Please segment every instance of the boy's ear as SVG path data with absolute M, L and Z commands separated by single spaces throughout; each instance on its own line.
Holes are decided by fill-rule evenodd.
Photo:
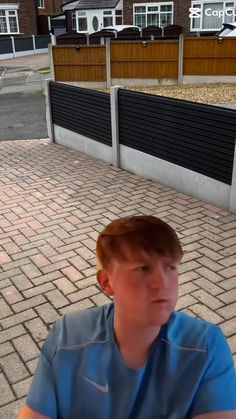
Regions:
M 108 273 L 105 269 L 100 269 L 97 273 L 97 279 L 99 284 L 103 291 L 105 295 L 111 296 L 113 295 L 113 291 L 111 287 L 109 278 Z

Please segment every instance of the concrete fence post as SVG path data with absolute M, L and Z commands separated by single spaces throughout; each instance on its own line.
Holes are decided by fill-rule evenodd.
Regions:
M 32 39 L 33 45 L 34 55 L 36 52 L 36 48 L 35 39 L 35 35 L 32 35 Z
M 12 43 L 13 57 L 16 57 L 15 45 L 14 38 L 15 37 L 11 36 Z
M 110 37 L 106 38 L 106 84 L 107 88 L 110 88 L 111 84 L 111 68 L 110 51 Z
M 229 209 L 232 211 L 236 211 L 236 138 L 235 141 L 234 158 L 233 168 L 232 179 L 231 189 L 230 198 L 230 202 Z
M 119 133 L 119 113 L 118 100 L 118 96 L 119 86 L 113 86 L 115 87 L 111 87 L 110 93 L 111 113 L 111 117 L 112 139 L 112 162 L 113 166 L 119 168 L 120 166 L 120 154 Z
M 181 34 L 179 36 L 179 48 L 178 65 L 178 84 L 182 84 L 183 82 L 183 73 L 184 55 L 184 36 L 185 35 Z
M 55 80 L 54 62 L 53 57 L 53 49 L 52 44 L 49 44 L 48 47 L 49 59 L 50 71 L 52 80 Z
M 89 34 L 86 34 L 86 45 L 90 45 L 90 41 Z
M 53 121 L 52 114 L 51 100 L 50 93 L 50 89 L 49 84 L 51 80 L 52 79 L 46 79 L 45 82 L 45 91 L 46 109 L 46 116 L 48 135 L 51 142 L 55 142 L 55 137 Z

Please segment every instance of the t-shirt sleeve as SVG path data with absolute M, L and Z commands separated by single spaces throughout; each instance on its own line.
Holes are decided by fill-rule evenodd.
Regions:
M 53 419 L 57 419 L 58 415 L 57 408 L 56 389 L 54 375 L 52 366 L 52 362 L 57 349 L 61 321 L 58 320 L 53 327 L 43 345 L 39 360 L 32 383 L 26 400 L 26 405 L 36 412 L 49 417 Z
M 207 341 L 207 348 L 208 358 L 207 367 L 202 377 L 195 397 L 192 406 L 190 417 L 206 413 L 227 411 L 234 410 L 236 411 L 236 372 L 234 367 L 233 358 L 227 341 L 220 328 L 216 326 L 210 325 Z

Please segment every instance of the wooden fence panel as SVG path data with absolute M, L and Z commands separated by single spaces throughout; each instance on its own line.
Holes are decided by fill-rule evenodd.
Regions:
M 220 76 L 228 75 L 226 76 L 236 75 L 236 38 L 223 38 L 221 41 L 217 38 L 211 38 L 185 38 L 184 43 L 184 68 L 183 66 L 184 75 L 197 75 Z
M 178 41 L 164 41 L 142 42 L 117 42 L 111 43 L 111 78 L 139 78 L 143 79 L 156 78 L 171 78 L 176 79 L 178 76 Z
M 73 46 L 53 46 L 53 57 L 55 73 L 55 81 L 87 81 L 102 82 L 106 81 L 106 54 L 104 46 L 97 45 L 95 46 L 81 46 L 77 47 Z

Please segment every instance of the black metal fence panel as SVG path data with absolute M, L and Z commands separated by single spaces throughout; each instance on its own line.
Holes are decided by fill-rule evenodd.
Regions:
M 51 42 L 51 38 L 50 35 L 38 35 L 40 36 L 35 36 L 35 48 L 38 49 L 43 49 L 48 48 L 48 44 L 52 43 Z
M 225 108 L 158 96 L 119 89 L 119 123 L 120 143 L 124 145 L 194 171 L 230 185 L 232 181 L 232 177 L 235 141 L 236 129 L 236 111 Z
M 33 50 L 33 41 L 32 37 L 25 37 L 23 38 L 16 38 L 14 39 L 15 45 L 15 50 L 16 52 L 20 52 L 24 51 Z
M 74 86 L 54 82 L 50 82 L 50 96 L 52 111 L 52 117 L 53 123 L 62 127 L 90 138 L 112 147 L 111 126 L 110 97 L 108 93 L 99 92 Z
M 0 54 L 11 54 L 13 53 L 12 42 L 11 38 L 7 38 L 5 39 L 0 39 Z

